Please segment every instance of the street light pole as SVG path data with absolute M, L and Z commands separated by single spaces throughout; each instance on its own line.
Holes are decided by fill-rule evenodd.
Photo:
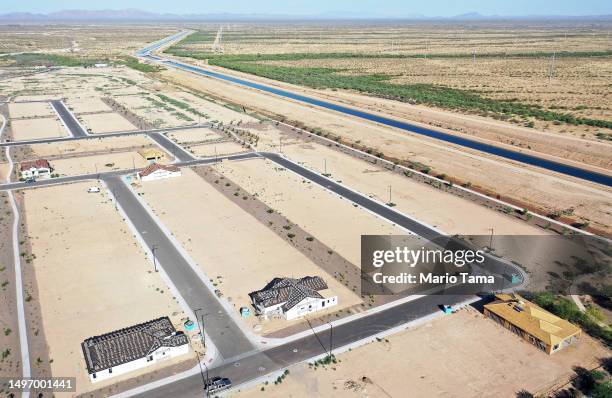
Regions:
M 208 368 L 205 363 L 204 365 L 206 368 L 206 378 L 204 375 L 204 371 L 202 368 L 203 363 L 200 359 L 200 357 L 197 351 L 198 350 L 194 350 L 195 353 L 197 358 L 203 383 L 203 387 L 205 392 L 205 396 L 209 398 L 208 383 L 209 378 L 208 375 Z
M 333 354 L 333 326 L 331 322 L 328 322 L 328 323 L 330 326 L 330 360 Z
M 202 343 L 204 347 L 206 346 L 204 328 L 203 330 L 204 324 L 203 313 L 198 319 L 198 311 L 204 310 L 202 309 L 204 308 L 199 308 L 194 310 L 194 314 L 196 318 L 196 323 L 197 321 L 199 329 L 202 337 Z
M 489 250 L 492 251 L 493 249 L 492 244 L 493 238 L 494 228 L 493 229 L 492 227 L 488 229 L 491 231 L 490 237 Z

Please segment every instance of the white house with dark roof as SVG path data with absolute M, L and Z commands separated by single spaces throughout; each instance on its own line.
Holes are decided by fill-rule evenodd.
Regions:
M 338 304 L 338 299 L 328 287 L 324 280 L 320 277 L 316 276 L 307 276 L 300 279 L 288 278 L 275 278 L 262 289 L 249 294 L 253 305 L 258 315 L 263 315 L 266 319 L 273 316 L 282 316 L 289 321 L 317 311 L 324 310 Z
M 162 317 L 157 319 L 98 336 L 86 339 L 81 345 L 90 379 L 93 383 L 149 366 L 158 362 L 189 353 L 189 339 L 184 333 L 176 330 L 168 317 Z
M 23 179 L 45 177 L 50 177 L 51 173 L 53 170 L 49 163 L 46 159 L 38 159 L 31 161 L 25 161 L 21 162 L 19 166 L 20 172 L 20 177 Z

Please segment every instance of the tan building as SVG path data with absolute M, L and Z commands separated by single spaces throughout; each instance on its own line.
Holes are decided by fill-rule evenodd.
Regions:
M 164 152 L 159 149 L 155 148 L 146 148 L 138 150 L 138 153 L 145 159 L 149 161 L 156 161 L 161 159 L 164 158 Z
M 551 313 L 515 294 L 498 294 L 495 301 L 484 306 L 484 314 L 547 353 L 552 354 L 578 341 L 581 334 L 581 329 L 567 321 Z

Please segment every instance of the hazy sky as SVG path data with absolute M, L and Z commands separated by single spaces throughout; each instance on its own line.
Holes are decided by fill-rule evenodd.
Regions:
M 1 0 L 0 13 L 17 12 L 37 12 L 44 13 L 66 9 L 116 9 L 135 8 L 155 12 L 164 12 L 185 14 L 194 13 L 256 13 L 279 14 L 317 14 L 342 11 L 349 11 L 355 13 L 364 13 L 374 16 L 400 16 L 419 14 L 430 16 L 451 16 L 471 12 L 477 12 L 487 15 L 590 15 L 612 14 L 612 0 L 439 0 L 416 1 L 408 0 L 216 0 L 182 0 L 178 1 L 156 0 L 32 0 L 19 1 Z

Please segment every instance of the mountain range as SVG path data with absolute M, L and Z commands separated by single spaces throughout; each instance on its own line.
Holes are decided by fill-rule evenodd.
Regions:
M 434 17 L 417 14 L 410 14 L 397 16 L 375 15 L 356 12 L 337 11 L 311 15 L 253 14 L 216 13 L 204 14 L 179 14 L 150 12 L 137 9 L 105 10 L 89 10 L 73 9 L 53 12 L 44 14 L 40 13 L 18 12 L 0 14 L 0 22 L 59 22 L 92 21 L 186 21 L 253 21 L 276 20 L 349 20 L 359 19 L 366 20 L 392 19 L 397 20 L 433 20 L 462 21 L 527 19 L 564 20 L 568 19 L 585 20 L 599 20 L 608 21 L 612 20 L 612 15 L 574 16 L 565 16 L 555 15 L 547 16 L 537 15 L 515 16 L 483 15 L 476 12 L 468 13 L 450 17 Z

